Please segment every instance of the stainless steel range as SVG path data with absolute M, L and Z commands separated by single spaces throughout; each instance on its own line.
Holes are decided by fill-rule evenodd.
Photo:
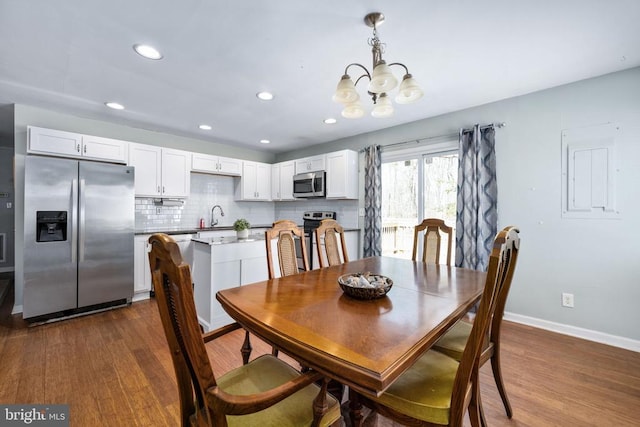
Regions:
M 336 220 L 336 212 L 328 211 L 305 211 L 303 214 L 303 226 L 306 242 L 305 240 L 309 259 L 309 268 L 312 269 L 320 264 L 317 259 L 317 251 L 315 247 L 315 242 L 313 238 L 313 232 L 319 225 L 322 220 L 327 219 L 332 219 Z

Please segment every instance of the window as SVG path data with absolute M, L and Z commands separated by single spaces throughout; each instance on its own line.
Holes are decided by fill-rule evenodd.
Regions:
M 382 178 L 382 255 L 411 259 L 414 227 L 426 218 L 439 218 L 454 229 L 453 245 L 455 245 L 455 230 L 458 164 L 457 141 L 448 141 L 442 144 L 424 145 L 421 149 L 383 151 Z M 446 255 L 446 243 L 443 250 Z

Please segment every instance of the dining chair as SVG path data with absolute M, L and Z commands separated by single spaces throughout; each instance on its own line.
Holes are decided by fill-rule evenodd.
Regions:
M 440 251 L 442 238 L 442 234 L 446 234 L 447 242 L 447 250 L 446 265 L 451 266 L 451 261 L 452 241 L 453 231 L 452 227 L 447 226 L 443 220 L 435 218 L 426 218 L 421 223 L 414 227 L 414 237 L 412 257 L 412 261 L 417 261 L 418 245 L 420 233 L 424 231 L 422 253 L 422 262 L 436 264 L 440 264 Z
M 271 355 L 263 355 L 218 377 L 214 373 L 205 343 L 212 343 L 221 336 L 240 328 L 238 323 L 227 325 L 203 335 L 199 330 L 189 267 L 182 259 L 178 245 L 171 237 L 164 234 L 155 234 L 150 237 L 151 249 L 149 259 L 159 312 L 171 355 L 178 386 L 181 426 L 298 426 L 305 425 L 338 426 L 341 419 L 339 402 L 327 393 L 327 382 L 319 372 L 310 370 L 302 374 L 281 360 Z M 315 385 L 315 381 L 321 381 L 321 386 Z
M 280 276 L 286 276 L 299 273 L 301 270 L 298 264 L 298 258 L 302 260 L 302 271 L 309 271 L 309 265 L 305 240 L 304 231 L 294 222 L 290 220 L 280 220 L 273 223 L 272 228 L 265 230 L 265 237 L 267 257 L 268 273 L 269 280 L 276 277 L 273 260 L 272 241 L 277 238 L 276 246 L 280 270 Z M 300 247 L 300 254 L 296 250 L 296 240 L 298 240 Z
M 488 337 L 485 341 L 480 358 L 480 367 L 490 359 L 494 378 L 508 418 L 512 418 L 512 409 L 506 391 L 501 371 L 500 356 L 500 344 L 501 326 L 507 299 L 519 251 L 519 246 L 515 246 L 511 252 L 511 267 L 497 297 L 496 308 L 489 327 Z M 468 322 L 461 320 L 454 325 L 449 331 L 434 344 L 433 349 L 460 361 L 473 326 Z M 511 226 L 504 229 L 502 233 L 519 233 L 519 230 Z M 482 425 L 487 426 L 483 416 Z
M 350 414 L 353 425 L 361 426 L 363 421 L 362 410 L 363 405 L 384 416 L 400 423 L 408 425 L 443 426 L 463 426 L 464 415 L 468 412 L 472 426 L 480 426 L 482 416 L 479 389 L 479 364 L 483 344 L 502 289 L 512 275 L 519 243 L 518 231 L 511 226 L 499 232 L 495 239 L 483 292 L 470 334 L 461 357 L 459 361 L 435 350 L 429 350 L 423 355 L 379 396 L 362 395 L 350 389 Z
M 345 240 L 344 229 L 338 222 L 332 219 L 323 219 L 314 231 L 314 238 L 316 245 L 320 269 L 329 266 L 338 265 L 349 261 Z M 324 245 L 325 251 L 321 250 Z

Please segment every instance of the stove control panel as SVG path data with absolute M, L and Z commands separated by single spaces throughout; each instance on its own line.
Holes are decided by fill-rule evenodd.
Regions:
M 326 211 L 306 211 L 303 215 L 303 220 L 314 220 L 319 221 L 325 219 L 336 219 L 336 212 Z

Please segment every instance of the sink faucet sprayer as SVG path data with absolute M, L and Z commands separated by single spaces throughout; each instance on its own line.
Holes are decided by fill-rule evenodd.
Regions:
M 214 226 L 218 224 L 218 219 L 214 217 L 214 212 L 216 208 L 219 208 L 221 217 L 222 216 L 224 216 L 224 213 L 221 206 L 219 205 L 214 205 L 211 211 L 211 226 Z

